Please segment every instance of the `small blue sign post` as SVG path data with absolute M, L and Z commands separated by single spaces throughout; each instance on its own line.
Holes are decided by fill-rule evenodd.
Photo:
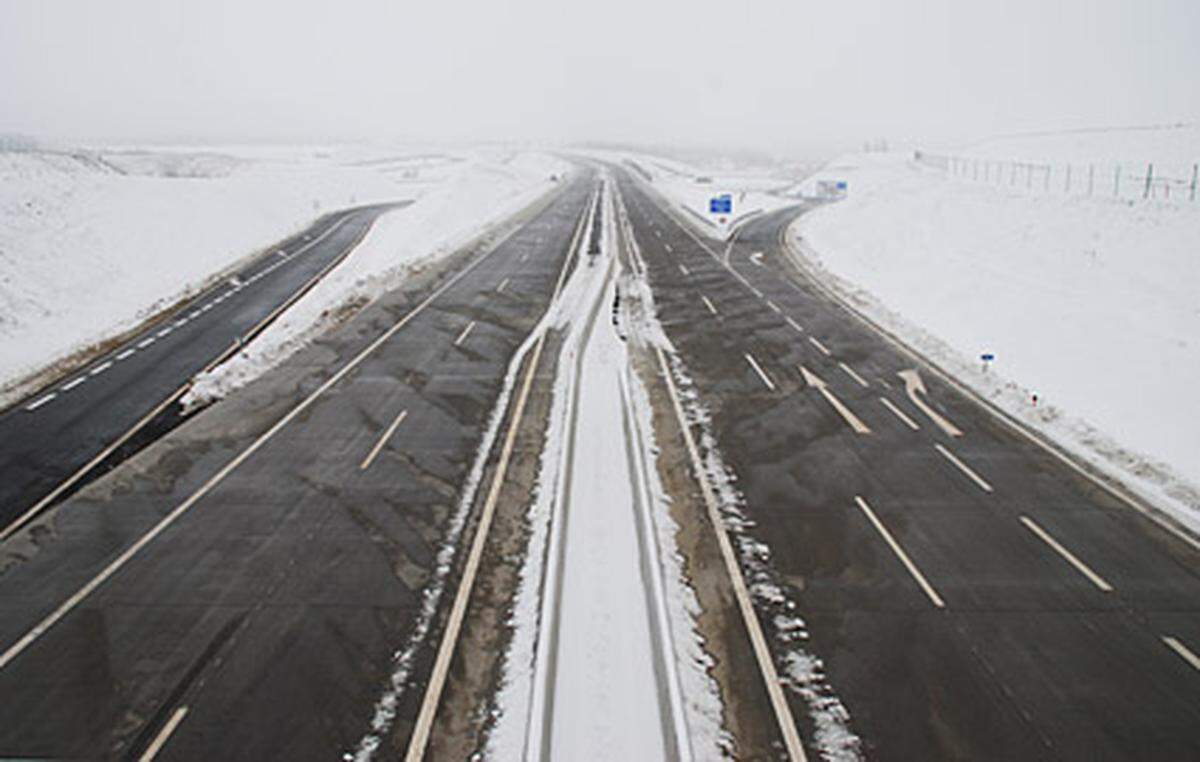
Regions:
M 710 199 L 710 214 L 732 214 L 732 194 L 724 194 Z
M 992 353 L 984 353 L 980 356 L 983 364 L 982 369 L 983 372 L 986 373 L 988 369 L 990 363 L 995 360 L 995 355 Z

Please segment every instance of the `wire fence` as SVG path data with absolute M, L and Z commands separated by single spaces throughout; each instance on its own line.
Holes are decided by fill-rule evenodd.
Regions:
M 937 169 L 959 178 L 1036 193 L 1075 196 L 1091 196 L 1135 200 L 1197 201 L 1199 165 L 1193 162 L 1190 166 L 1120 163 L 1043 163 L 938 154 L 918 150 L 913 153 L 917 163 Z

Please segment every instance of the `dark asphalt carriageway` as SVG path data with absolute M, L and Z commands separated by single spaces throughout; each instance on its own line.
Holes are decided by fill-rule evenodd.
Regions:
M 41 518 L 53 531 L 30 558 L 13 561 L 0 580 L 0 757 L 136 756 L 163 739 L 159 759 L 335 759 L 358 746 L 397 667 L 394 657 L 414 631 L 428 583 L 511 358 L 543 313 L 565 260 L 570 241 L 595 185 L 583 170 L 503 240 L 483 242 L 383 298 L 242 392 L 200 414 Z M 419 649 L 408 679 L 418 686 L 400 695 L 395 735 L 400 749 L 419 700 L 429 654 Z M 86 586 L 131 547 L 139 550 L 91 590 Z M 147 535 L 165 515 L 177 517 L 157 535 Z
M 302 232 L 271 247 L 265 253 L 64 378 L 40 390 L 0 414 L 0 531 L 16 526 L 19 519 L 175 393 L 186 382 L 228 350 L 238 337 L 243 337 L 361 240 L 378 215 L 411 202 L 354 208 L 327 215 Z
M 1192 665 L 1185 654 L 1200 652 L 1200 557 L 1195 546 L 1125 505 L 963 396 L 837 305 L 786 261 L 779 235 L 797 209 L 764 216 L 747 224 L 723 267 L 724 242 L 697 239 L 627 172 L 619 183 L 650 274 L 660 318 L 696 383 L 726 462 L 735 470 L 755 536 L 771 547 L 772 560 L 809 627 L 808 651 L 823 659 L 829 682 L 842 699 L 868 759 L 1200 760 L 1200 663 Z M 899 371 L 919 367 L 929 394 L 919 398 L 963 432 L 952 437 L 908 398 Z M 828 384 L 828 390 L 870 433 L 859 433 L 818 389 L 805 384 L 800 365 Z M 794 715 L 807 719 L 807 709 L 792 695 Z M 805 738 L 814 738 L 812 723 L 801 719 Z

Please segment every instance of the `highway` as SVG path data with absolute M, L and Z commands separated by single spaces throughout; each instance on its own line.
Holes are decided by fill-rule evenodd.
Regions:
M 269 248 L 260 256 L 193 297 L 182 302 L 64 378 L 36 392 L 0 414 L 0 538 L 7 538 L 33 519 L 48 505 L 117 463 L 131 451 L 178 420 L 178 409 L 170 406 L 193 375 L 226 356 L 238 340 L 250 339 L 281 306 L 287 303 L 356 245 L 379 215 L 410 202 L 350 209 L 326 215 L 307 229 Z
M 640 180 L 622 169 L 620 186 L 652 283 L 659 317 L 710 415 L 717 446 L 736 475 L 750 529 L 736 530 L 769 548 L 771 569 L 805 626 L 804 648 L 824 663 L 818 687 L 844 704 L 858 745 L 847 748 L 868 759 L 1200 759 L 1200 558 L 1195 541 L 1165 529 L 1006 425 L 850 313 L 790 263 L 781 232 L 800 209 L 783 210 L 748 222 L 732 247 L 699 235 Z M 774 628 L 778 609 L 760 599 L 757 607 L 777 663 L 787 665 L 789 634 Z M 811 757 L 823 737 L 811 718 L 812 702 L 789 690 L 789 700 Z
M 551 504 L 530 681 L 525 758 L 579 757 L 602 745 L 631 758 L 708 758 L 719 735 L 738 759 L 1179 760 L 1200 757 L 1200 544 L 1140 511 L 1001 419 L 934 368 L 860 319 L 810 277 L 782 235 L 803 205 L 749 219 L 731 244 L 711 238 L 637 176 L 614 164 L 603 175 L 581 163 L 558 189 L 514 219 L 415 276 L 238 393 L 189 418 L 40 515 L 0 550 L 0 757 L 190 759 L 471 758 L 488 739 L 527 548 L 535 498 Z M 232 285 L 219 287 L 83 371 L 0 417 L 0 425 L 68 412 L 76 391 L 134 385 L 136 362 L 177 368 L 145 394 L 161 400 L 193 372 L 170 342 L 193 340 L 217 356 L 266 313 L 240 296 L 270 283 L 268 256 Z M 696 662 L 721 703 L 705 747 L 691 734 L 699 697 L 684 690 Z M 360 210 L 309 233 L 312 249 L 352 245 L 378 211 Z M 696 598 L 693 621 L 670 613 L 669 586 L 684 584 Z M 679 526 L 665 563 L 653 504 Z
M 511 394 L 509 365 L 549 303 L 594 190 L 590 174 L 581 171 L 508 231 L 488 236 L 388 294 L 239 394 L 210 407 L 39 518 L 54 530 L 32 552 L 8 552 L 0 589 L 0 755 L 28 757 L 111 757 L 179 759 L 330 759 L 370 747 L 391 758 L 404 750 L 423 692 L 433 660 L 446 590 L 453 590 L 461 559 L 456 551 L 482 478 L 477 450 L 487 453 L 496 431 L 491 411 Z

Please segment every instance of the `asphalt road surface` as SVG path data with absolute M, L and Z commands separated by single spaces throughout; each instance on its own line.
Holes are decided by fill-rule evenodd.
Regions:
M 583 171 L 504 239 L 462 253 L 382 299 L 242 392 L 206 410 L 40 518 L 46 529 L 39 545 L 8 552 L 0 589 L 0 753 L 4 757 L 137 757 L 152 750 L 161 759 L 336 759 L 358 747 L 390 692 L 400 748 L 423 694 L 419 686 L 432 659 L 422 650 L 406 665 L 394 660 L 422 622 L 423 590 L 437 570 L 439 547 L 454 532 L 456 508 L 511 357 L 542 315 L 566 260 L 568 244 L 595 184 Z M 385 736 L 384 756 L 397 753 Z
M 785 261 L 779 235 L 797 209 L 766 215 L 746 225 L 724 266 L 725 244 L 695 238 L 624 170 L 620 185 L 650 276 L 660 317 L 711 411 L 719 446 L 738 477 L 748 513 L 809 628 L 808 650 L 820 657 L 870 760 L 1200 759 L 1200 558 L 1195 547 L 1119 501 L 943 383 L 823 294 Z M 918 368 L 926 391 L 910 395 L 901 372 Z M 802 719 L 802 734 L 811 742 L 816 729 Z M 794 715 L 806 719 L 807 709 L 796 701 Z
M 190 378 L 225 353 L 239 337 L 243 337 L 358 242 L 380 214 L 410 202 L 357 208 L 327 215 L 306 230 L 274 246 L 238 272 L 196 296 L 72 374 L 34 394 L 0 414 L 0 530 L 14 528 L 29 511 L 179 389 Z

